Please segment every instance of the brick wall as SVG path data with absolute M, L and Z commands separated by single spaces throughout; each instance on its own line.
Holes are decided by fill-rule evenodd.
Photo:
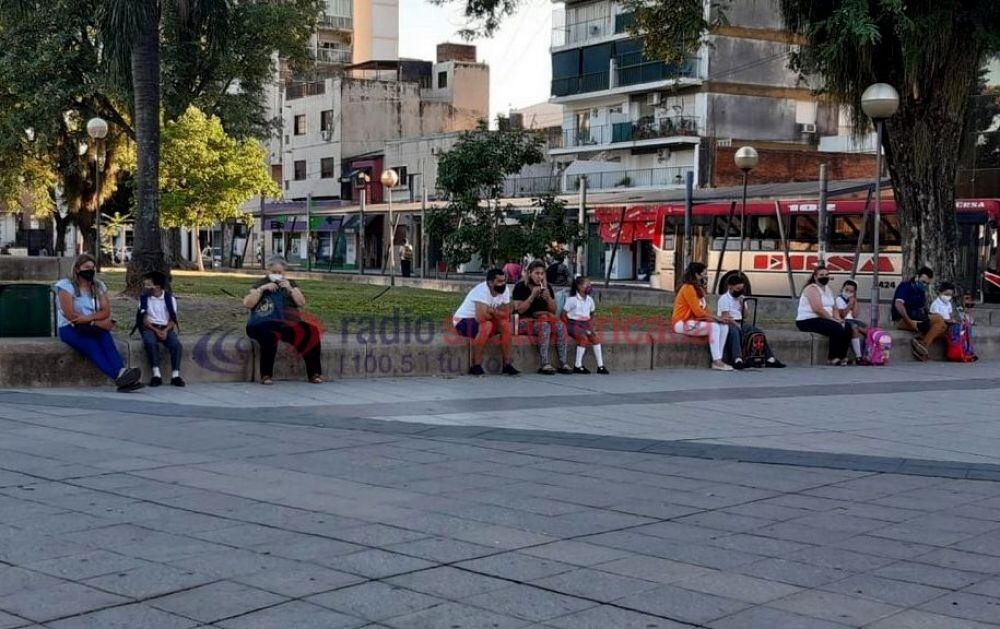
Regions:
M 751 173 L 751 182 L 755 184 L 768 183 L 780 183 L 818 180 L 820 164 L 827 163 L 828 180 L 863 179 L 874 177 L 875 155 L 840 153 L 821 153 L 814 150 L 763 148 L 758 148 L 759 164 Z M 734 155 L 739 147 L 716 147 L 714 155 L 711 186 L 715 188 L 742 185 L 742 172 L 735 166 Z
M 476 63 L 476 46 L 471 45 L 448 43 L 437 44 L 437 63 L 449 61 L 469 62 Z

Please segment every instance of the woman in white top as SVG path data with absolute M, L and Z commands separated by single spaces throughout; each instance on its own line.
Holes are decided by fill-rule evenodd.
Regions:
M 848 279 L 843 282 L 841 293 L 835 300 L 835 311 L 844 321 L 845 325 L 851 332 L 851 346 L 856 358 L 860 364 L 867 364 L 863 354 L 862 345 L 867 333 L 867 325 L 858 318 L 857 290 L 858 286 L 854 280 Z
M 569 295 L 566 299 L 563 309 L 568 322 L 567 329 L 568 334 L 577 343 L 574 373 L 579 374 L 590 374 L 589 370 L 582 365 L 587 346 L 593 347 L 597 365 L 597 373 L 604 375 L 610 374 L 603 362 L 602 348 L 593 329 L 592 316 L 596 308 L 593 298 L 589 295 L 590 289 L 590 282 L 586 277 L 576 276 L 571 284 Z
M 843 320 L 835 310 L 835 298 L 829 286 L 830 278 L 829 272 L 825 265 L 820 264 L 815 267 L 809 280 L 800 297 L 796 319 L 796 327 L 801 331 L 815 333 L 829 338 L 828 358 L 831 365 L 847 365 L 846 358 L 852 332 L 845 325 Z

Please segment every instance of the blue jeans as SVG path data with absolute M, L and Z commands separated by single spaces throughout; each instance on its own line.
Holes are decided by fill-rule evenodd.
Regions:
M 108 331 L 91 326 L 87 326 L 94 334 L 82 333 L 71 325 L 66 325 L 59 328 L 58 333 L 60 339 L 89 360 L 101 371 L 111 379 L 117 378 L 124 366 L 124 362 L 117 349 L 112 334 Z
M 146 329 L 141 330 L 141 336 L 146 355 L 151 368 L 158 368 L 160 365 L 160 352 L 159 347 L 160 341 L 152 330 Z M 179 371 L 181 366 L 182 349 L 182 345 L 175 331 L 171 330 L 162 342 L 169 351 L 171 362 L 171 367 L 173 371 Z

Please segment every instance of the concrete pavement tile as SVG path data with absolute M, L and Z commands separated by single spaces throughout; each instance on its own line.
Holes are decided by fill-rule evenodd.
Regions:
M 396 629 L 441 629 L 445 627 L 459 627 L 501 629 L 519 629 L 531 626 L 522 619 L 502 615 L 462 604 L 449 602 L 407 615 L 387 620 L 385 624 Z
M 721 619 L 711 622 L 706 625 L 712 629 L 846 629 L 849 625 L 841 624 L 795 614 L 780 609 L 764 606 L 759 606 L 739 612 Z
M 750 604 L 732 599 L 683 589 L 669 585 L 662 585 L 657 588 L 617 601 L 616 606 L 665 617 L 677 621 L 701 625 L 748 608 Z
M 826 591 L 837 592 L 851 596 L 860 596 L 904 608 L 912 607 L 931 600 L 947 593 L 947 590 L 924 585 L 889 579 L 868 575 L 856 575 L 843 580 L 827 584 L 820 588 Z
M 0 597 L 27 589 L 41 589 L 47 587 L 54 587 L 66 581 L 37 572 L 14 566 L 0 565 Z
M 995 628 L 996 624 L 988 624 L 911 609 L 871 624 L 865 629 L 986 629 Z
M 741 566 L 736 569 L 740 573 L 765 579 L 777 581 L 808 588 L 814 587 L 850 576 L 851 573 L 840 569 L 807 564 L 776 558 L 763 560 L 749 565 Z
M 265 543 L 253 546 L 253 551 L 260 553 L 269 553 L 276 556 L 291 559 L 321 562 L 329 559 L 362 551 L 363 547 L 358 545 L 318 536 L 292 532 L 285 532 L 283 535 Z
M 0 609 L 37 622 L 42 622 L 84 613 L 128 602 L 125 598 L 97 590 L 79 584 L 66 582 L 52 587 L 45 587 L 38 589 L 22 590 L 0 598 Z
M 872 574 L 877 576 L 933 586 L 953 590 L 960 589 L 980 581 L 984 578 L 983 574 L 957 570 L 909 561 L 902 561 L 875 570 Z
M 1000 621 L 1000 598 L 964 593 L 950 593 L 919 606 L 921 610 L 948 616 L 988 623 L 995 623 Z
M 490 575 L 521 582 L 534 580 L 573 570 L 578 567 L 567 563 L 534 557 L 517 552 L 510 552 L 488 557 L 458 563 L 456 567 L 475 572 Z
M 803 550 L 813 547 L 807 544 L 742 533 L 711 538 L 704 543 L 712 546 L 739 551 L 754 555 L 770 557 L 778 557 L 788 555 L 797 551 Z
M 444 602 L 442 599 L 406 589 L 379 582 L 369 582 L 306 598 L 307 602 L 343 613 L 373 621 L 383 621 L 387 619 L 408 614 L 431 607 L 439 605 Z
M 950 549 L 940 549 L 918 557 L 913 560 L 920 563 L 926 563 L 946 568 L 987 574 L 999 572 L 1000 568 L 1000 557 L 993 555 L 986 555 Z
M 654 557 L 635 555 L 593 566 L 594 569 L 645 580 L 663 584 L 671 583 L 688 578 L 693 578 L 711 573 L 710 569 L 695 565 Z
M 23 567 L 67 580 L 78 581 L 115 572 L 120 572 L 147 565 L 145 561 L 102 550 L 97 550 L 74 555 L 25 564 Z
M 980 582 L 966 588 L 963 591 L 968 593 L 979 594 L 996 598 L 1000 598 L 1000 578 L 992 578 Z
M 614 574 L 598 570 L 585 568 L 532 581 L 531 585 L 569 595 L 605 602 L 611 602 L 624 597 L 657 587 L 659 583 Z
M 208 623 L 245 614 L 260 609 L 276 605 L 288 599 L 269 592 L 231 582 L 222 581 L 201 586 L 191 589 L 151 600 L 149 604 L 161 610 Z
M 509 587 L 511 582 L 447 566 L 442 566 L 386 579 L 387 583 L 420 592 L 443 598 L 458 600 L 472 596 Z
M 347 615 L 322 607 L 299 601 L 293 601 L 264 609 L 231 619 L 217 622 L 215 626 L 226 629 L 354 629 L 366 625 L 368 621 L 352 616 Z
M 230 549 L 224 552 L 203 554 L 174 561 L 164 564 L 186 571 L 205 575 L 218 579 L 229 579 L 234 577 L 254 574 L 265 571 L 297 568 L 301 563 L 296 561 L 249 550 L 235 549 Z
M 932 551 L 937 547 L 917 543 L 894 540 L 866 535 L 860 535 L 832 543 L 831 546 L 869 555 L 874 555 L 896 559 L 911 559 Z
M 335 537 L 342 540 L 360 545 L 376 547 L 386 547 L 390 545 L 411 541 L 428 537 L 427 533 L 408 530 L 383 524 L 375 523 L 339 530 L 335 533 Z
M 0 629 L 19 629 L 28 625 L 31 621 L 15 616 L 0 611 Z M 41 625 L 31 625 L 34 627 L 41 627 Z
M 889 605 L 868 599 L 840 594 L 813 590 L 798 593 L 769 603 L 769 606 L 802 615 L 854 626 L 863 626 L 902 611 L 900 607 Z
M 445 538 L 433 537 L 387 546 L 386 550 L 416 557 L 439 563 L 449 563 L 492 555 L 496 553 L 495 548 Z
M 680 629 L 694 626 L 675 622 L 662 618 L 605 605 L 602 605 L 547 621 L 545 626 L 560 629 Z
M 141 603 L 116 607 L 86 614 L 58 621 L 47 623 L 51 629 L 135 629 L 144 628 L 169 629 L 188 629 L 199 625 L 196 621 L 170 614 Z
M 952 546 L 953 549 L 965 551 L 976 554 L 985 554 L 1000 558 L 1000 531 L 993 531 L 988 533 L 962 541 Z M 1000 522 L 1000 515 L 998 515 L 998 522 Z
M 842 569 L 851 572 L 868 572 L 894 562 L 895 560 L 884 557 L 859 553 L 838 548 L 826 547 L 816 547 L 788 554 L 783 558 L 793 561 L 825 567 Z
M 423 560 L 377 549 L 370 549 L 343 556 L 313 558 L 313 562 L 327 567 L 373 579 L 381 579 L 392 576 L 433 567 L 433 563 Z
M 160 564 L 150 564 L 122 572 L 105 575 L 85 580 L 84 584 L 132 598 L 141 599 L 163 595 L 187 589 L 214 581 L 215 577 Z
M 630 556 L 629 552 L 579 541 L 565 540 L 539 546 L 527 548 L 520 551 L 524 554 L 545 559 L 549 559 L 579 566 L 590 566 Z
M 721 572 L 713 572 L 701 576 L 674 582 L 673 586 L 694 591 L 712 594 L 750 603 L 760 604 L 801 591 L 801 588 L 783 583 L 736 574 Z
M 542 622 L 591 607 L 597 606 L 596 602 L 543 590 L 527 585 L 512 585 L 510 587 L 470 597 L 460 601 L 464 604 L 488 610 L 506 616 L 512 616 L 535 622 Z
M 366 578 L 306 563 L 299 563 L 293 567 L 264 570 L 256 573 L 235 577 L 232 580 L 287 597 L 298 598 L 362 583 Z

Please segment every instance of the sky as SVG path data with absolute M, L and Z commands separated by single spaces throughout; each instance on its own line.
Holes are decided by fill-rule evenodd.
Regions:
M 490 65 L 490 97 L 491 119 L 513 107 L 522 107 L 546 101 L 549 96 L 551 69 L 549 51 L 554 3 L 550 0 L 523 0 L 519 12 L 508 19 L 494 38 L 468 42 L 476 45 L 479 60 Z M 400 56 L 431 60 L 435 58 L 437 44 L 448 41 L 463 42 L 457 33 L 465 24 L 460 8 L 461 2 L 436 7 L 426 0 L 400 0 Z

